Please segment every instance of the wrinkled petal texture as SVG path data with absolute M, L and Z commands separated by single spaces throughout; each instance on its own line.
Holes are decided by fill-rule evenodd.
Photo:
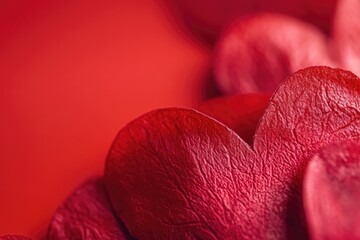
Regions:
M 360 209 L 359 205 L 360 195 L 360 145 L 349 142 L 342 142 L 340 143 L 327 146 L 319 151 L 312 159 L 307 168 L 304 180 L 304 206 L 310 234 L 313 240 L 332 239 L 360 239 L 360 230 L 358 227 L 360 220 Z
M 219 121 L 234 131 L 246 142 L 250 145 L 252 145 L 255 131 L 260 119 L 269 103 L 271 95 L 267 94 L 246 94 L 242 95 L 232 96 L 226 97 L 222 97 L 204 102 L 204 103 L 197 108 L 201 112 Z
M 296 72 L 284 82 L 272 98 L 260 122 L 255 134 L 253 150 L 234 132 L 224 125 L 194 110 L 178 109 L 169 109 L 157 110 L 144 115 L 129 124 L 119 132 L 108 155 L 105 172 L 105 182 L 114 208 L 133 236 L 141 239 L 306 239 L 305 221 L 302 217 L 302 179 L 304 170 L 310 157 L 323 145 L 339 139 L 352 139 L 357 142 L 360 138 L 360 131 L 358 127 L 360 123 L 360 80 L 350 72 L 324 67 L 313 67 Z
M 226 31 L 220 39 L 216 48 L 214 67 L 216 79 L 223 92 L 228 94 L 266 92 L 274 92 L 285 78 L 299 69 L 315 65 L 333 65 L 330 59 L 325 35 L 311 25 L 284 15 L 272 14 L 265 13 L 246 17 L 238 20 Z
M 88 182 L 79 187 L 59 208 L 54 215 L 50 225 L 47 238 L 50 240 L 116 240 L 126 239 L 116 218 L 111 209 L 109 201 L 103 184 L 103 180 L 100 178 Z
M 0 236 L 0 240 L 32 240 L 31 238 L 23 236 L 17 235 L 12 235 L 8 234 L 10 235 L 2 235 Z
M 352 71 L 359 76 L 360 74 L 360 8 L 360 1 L 356 0 L 340 0 L 338 4 L 334 20 L 333 29 L 333 39 L 336 53 L 341 63 L 341 66 Z

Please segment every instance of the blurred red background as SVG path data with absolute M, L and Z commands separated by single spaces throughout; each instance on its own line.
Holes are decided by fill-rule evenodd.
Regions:
M 204 94 L 204 81 L 209 67 L 210 51 L 206 47 L 191 39 L 178 28 L 171 15 L 159 1 L 151 0 L 73 1 L 35 1 L 14 0 L 0 2 L 0 154 L 0 233 L 18 233 L 38 237 L 43 235 L 54 211 L 74 188 L 89 177 L 102 174 L 105 157 L 116 132 L 129 121 L 141 114 L 155 108 L 170 106 L 192 106 L 198 102 Z

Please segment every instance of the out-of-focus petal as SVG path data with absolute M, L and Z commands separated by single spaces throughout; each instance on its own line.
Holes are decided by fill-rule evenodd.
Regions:
M 47 239 L 50 240 L 121 240 L 126 239 L 125 229 L 117 219 L 113 213 L 103 184 L 103 180 L 99 178 L 86 183 L 79 187 L 59 208 L 53 216 L 49 229 Z
M 360 220 L 360 145 L 350 142 L 343 142 L 327 146 L 315 154 L 308 166 L 305 174 L 303 190 L 304 204 L 305 211 L 311 237 L 315 240 L 336 239 L 360 239 L 360 228 L 358 227 Z
M 300 69 L 311 66 L 318 65 L 333 65 L 329 55 L 326 37 L 315 27 L 285 15 L 263 13 L 242 18 L 233 23 L 220 39 L 217 45 L 216 49 L 214 66 L 215 70 L 215 76 L 219 86 L 225 93 L 232 94 L 264 92 L 274 92 L 282 81 L 291 74 Z
M 334 19 L 333 28 L 333 40 L 335 55 L 340 59 L 341 67 L 349 70 L 360 76 L 360 10 L 360 0 L 339 0 Z
M 6 235 L 0 235 L 0 240 L 32 240 L 31 238 L 24 236 L 12 234 L 8 234 Z
M 227 25 L 237 17 L 240 17 L 245 15 L 263 11 L 286 14 L 311 23 L 322 29 L 326 34 L 329 30 L 337 0 L 250 0 L 164 0 L 176 14 L 180 21 L 184 22 L 186 26 L 192 30 L 196 35 L 200 36 L 206 40 L 212 42 L 217 38 L 223 27 Z

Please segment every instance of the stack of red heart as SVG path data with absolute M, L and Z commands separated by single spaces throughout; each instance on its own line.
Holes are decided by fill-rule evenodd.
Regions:
M 357 203 L 360 196 L 360 145 L 355 144 L 360 142 L 360 81 L 356 76 L 347 71 L 325 67 L 311 67 L 297 72 L 289 77 L 269 100 L 269 95 L 253 94 L 221 98 L 204 103 L 200 108 L 201 112 L 195 110 L 175 108 L 155 110 L 142 116 L 130 123 L 119 132 L 108 155 L 104 177 L 87 183 L 74 192 L 54 216 L 48 232 L 48 239 L 254 239 L 304 239 L 310 234 L 313 239 L 347 239 L 360 236 L 355 225 L 359 219 Z
M 79 187 L 57 211 L 53 217 L 46 238 L 52 240 L 75 239 L 308 239 L 358 239 L 360 235 L 357 224 L 360 220 L 360 131 L 360 82 L 358 77 L 349 71 L 322 66 L 310 67 L 298 71 L 306 66 L 323 64 L 341 66 L 360 74 L 360 49 L 357 44 L 360 39 L 360 22 L 350 21 L 352 14 L 358 14 L 360 3 L 355 0 L 343 0 L 338 3 L 331 39 L 310 25 L 286 16 L 265 13 L 243 17 L 232 24 L 220 39 L 216 49 L 215 66 L 217 81 L 225 93 L 241 94 L 210 100 L 195 109 L 172 108 L 155 110 L 139 117 L 120 130 L 114 141 L 106 160 L 104 176 L 92 180 Z M 7 235 L 0 238 L 6 240 L 27 238 Z
M 141 239 L 292 239 L 304 239 L 307 235 L 305 218 L 309 219 L 311 232 L 316 237 L 339 232 L 326 232 L 330 223 L 341 228 L 334 219 L 328 221 L 325 228 L 318 229 L 322 224 L 321 219 L 333 214 L 341 216 L 352 224 L 356 224 L 357 217 L 349 218 L 346 209 L 357 204 L 356 185 L 360 171 L 352 168 L 360 157 L 359 152 L 360 146 L 348 143 L 337 143 L 347 140 L 356 142 L 360 141 L 360 81 L 356 76 L 346 71 L 324 67 L 313 67 L 299 71 L 288 78 L 271 98 L 263 114 L 261 114 L 267 98 L 261 95 L 245 95 L 211 102 L 201 108 L 203 113 L 185 109 L 169 109 L 157 110 L 144 115 L 128 125 L 118 134 L 107 159 L 105 174 L 105 184 L 117 216 L 121 219 L 132 236 Z M 326 194 L 332 197 L 324 200 L 324 204 L 330 206 L 328 211 L 314 211 L 320 200 L 315 191 L 323 192 L 326 184 Z M 244 127 L 249 127 L 252 123 L 257 126 L 255 133 L 238 131 Z M 249 110 L 250 98 L 257 98 L 257 107 L 252 106 L 254 111 Z M 355 177 L 343 180 L 346 171 L 352 172 Z M 316 160 L 316 164 L 307 169 L 308 161 Z M 254 137 L 250 145 L 241 138 L 250 139 Z M 323 170 L 318 174 L 317 164 L 323 166 Z M 356 233 L 342 229 L 349 236 Z M 303 205 L 304 197 L 305 201 L 305 216 Z M 344 196 L 338 200 L 337 194 Z M 338 166 L 332 170 L 333 163 Z M 303 179 L 307 170 L 307 179 Z M 336 173 L 336 168 L 343 168 Z

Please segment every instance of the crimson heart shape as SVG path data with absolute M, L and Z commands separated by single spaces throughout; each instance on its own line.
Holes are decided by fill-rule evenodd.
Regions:
M 125 232 L 122 231 L 120 222 L 118 222 L 112 211 L 103 183 L 102 179 L 98 178 L 90 181 L 84 184 L 74 191 L 70 197 L 58 208 L 52 219 L 48 232 L 47 239 L 52 240 L 87 239 L 118 240 L 127 239 Z
M 141 239 L 265 239 L 304 238 L 306 233 L 302 216 L 301 194 L 303 173 L 309 159 L 322 145 L 343 139 L 360 140 L 360 83 L 358 78 L 350 72 L 326 67 L 311 67 L 295 73 L 284 82 L 273 96 L 260 122 L 255 134 L 253 148 L 248 145 L 234 132 L 224 125 L 194 110 L 180 109 L 166 109 L 153 111 L 132 122 L 119 132 L 108 155 L 105 172 L 105 183 L 116 213 L 125 224 L 132 236 Z
M 304 179 L 304 205 L 309 231 L 311 238 L 315 240 L 326 239 L 360 239 L 360 231 L 358 227 L 360 220 L 360 209 L 359 205 L 360 193 L 360 145 L 350 142 L 342 142 L 323 147 L 312 159 L 307 168 Z

